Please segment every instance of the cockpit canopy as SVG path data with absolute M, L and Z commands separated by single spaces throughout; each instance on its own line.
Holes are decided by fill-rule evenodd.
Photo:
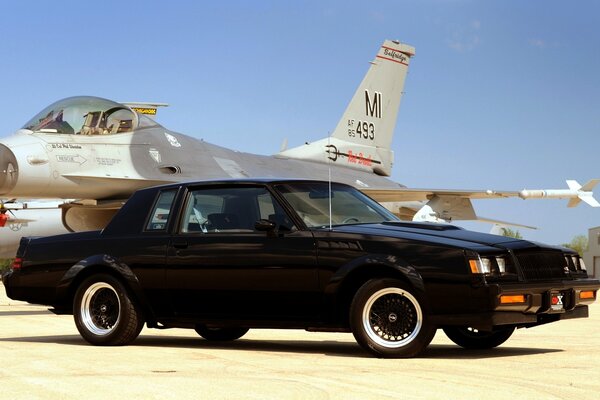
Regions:
M 134 111 L 125 105 L 106 99 L 88 96 L 77 96 L 60 100 L 52 104 L 33 117 L 23 128 L 34 132 L 68 134 L 95 135 L 106 135 L 129 132 L 134 130 L 158 125 L 155 121 Z

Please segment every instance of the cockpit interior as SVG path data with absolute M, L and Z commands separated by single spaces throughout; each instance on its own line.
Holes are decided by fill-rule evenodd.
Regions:
M 71 134 L 80 135 L 111 135 L 130 132 L 139 129 L 158 125 L 155 121 L 144 115 L 137 113 L 129 107 L 113 101 L 101 98 L 88 96 L 78 96 L 64 99 L 56 102 L 40 112 L 24 125 L 23 129 L 39 133 Z

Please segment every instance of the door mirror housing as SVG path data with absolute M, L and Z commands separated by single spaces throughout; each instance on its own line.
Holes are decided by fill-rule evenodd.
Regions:
M 274 232 L 277 226 L 275 222 L 269 220 L 263 219 L 259 219 L 261 220 L 256 221 L 254 226 L 257 231 L 272 232 Z

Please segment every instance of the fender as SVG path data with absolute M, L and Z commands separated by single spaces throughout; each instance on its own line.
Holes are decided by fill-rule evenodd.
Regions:
M 338 269 L 326 285 L 324 291 L 326 296 L 334 295 L 348 278 L 356 273 L 364 271 L 371 267 L 378 267 L 399 273 L 417 290 L 424 294 L 425 288 L 423 278 L 415 268 L 403 259 L 397 256 L 388 254 L 369 254 L 357 258 Z
M 140 285 L 138 278 L 126 264 L 121 262 L 116 258 L 107 254 L 97 254 L 80 261 L 67 270 L 61 279 L 56 289 L 56 298 L 61 300 L 61 303 L 69 304 L 68 300 L 72 286 L 83 273 L 91 268 L 98 269 L 107 269 L 113 272 L 124 281 L 127 287 L 131 290 L 142 306 L 147 312 L 152 312 L 148 308 L 148 303 Z

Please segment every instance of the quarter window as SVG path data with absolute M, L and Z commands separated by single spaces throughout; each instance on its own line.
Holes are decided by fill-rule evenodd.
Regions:
M 175 198 L 176 190 L 170 190 L 161 192 L 158 198 L 154 207 L 150 218 L 146 227 L 146 230 L 151 231 L 162 231 L 166 230 L 174 198 Z

